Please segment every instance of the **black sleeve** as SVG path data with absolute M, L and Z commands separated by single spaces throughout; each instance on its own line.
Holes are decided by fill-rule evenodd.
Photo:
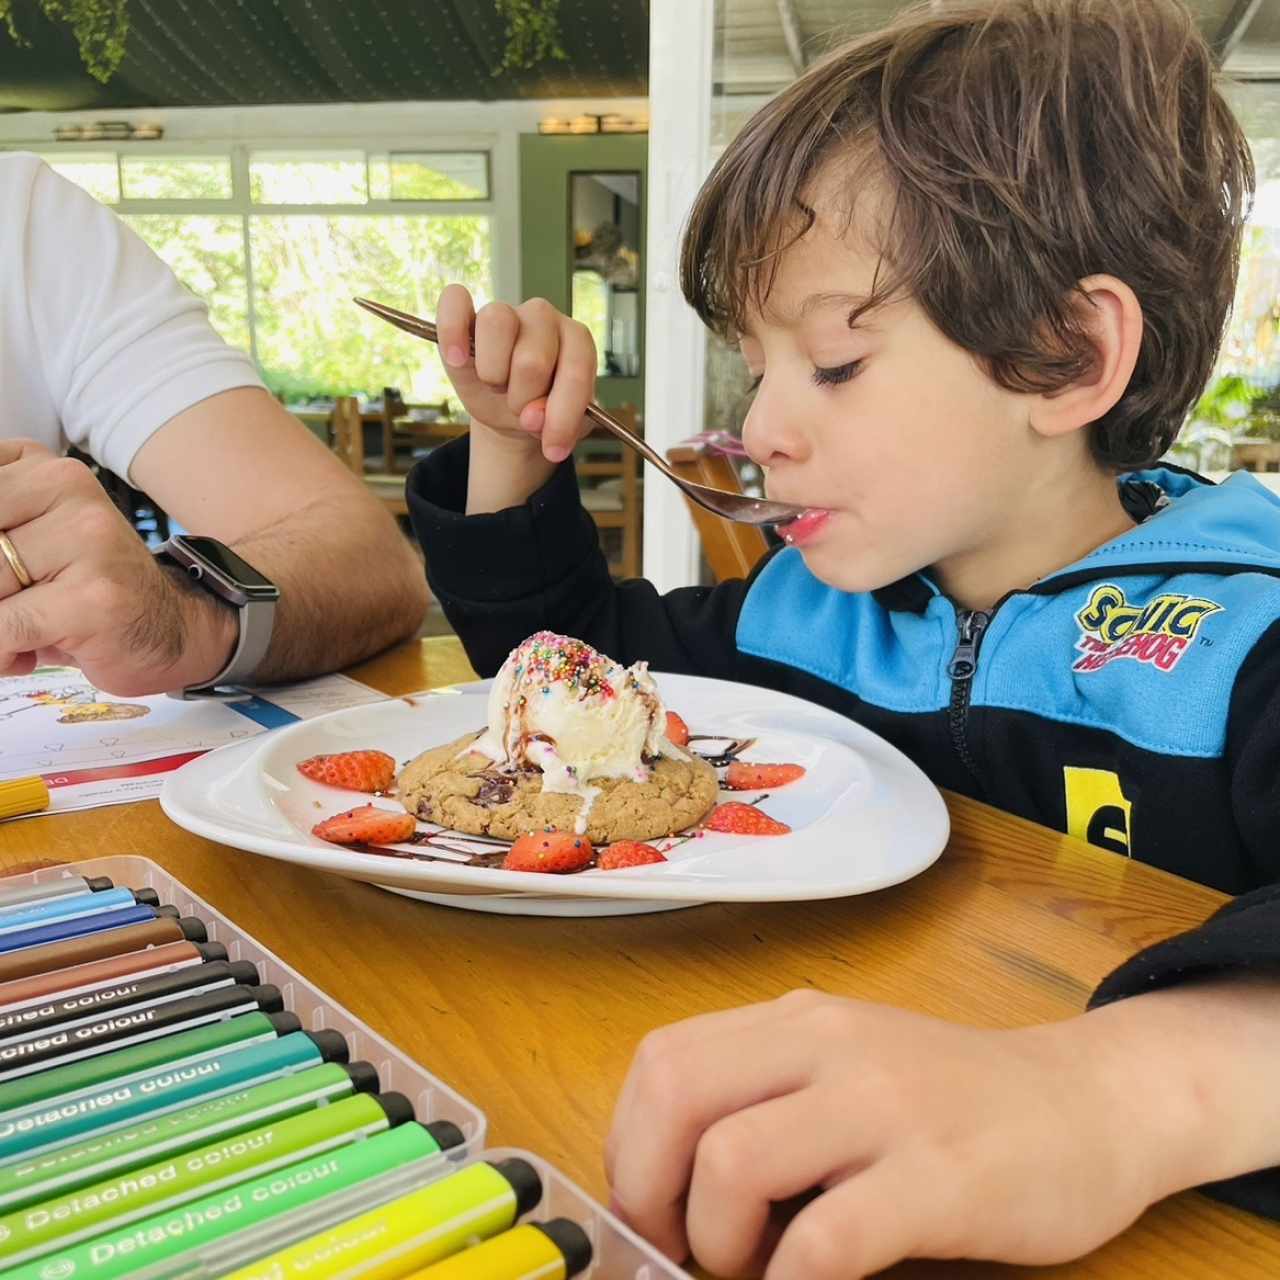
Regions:
M 1232 809 L 1244 844 L 1251 854 L 1253 883 L 1260 885 L 1280 882 L 1280 620 L 1269 627 L 1240 668 L 1232 693 L 1229 713 L 1226 763 L 1230 772 Z
M 552 630 L 579 638 L 626 666 L 643 659 L 659 670 L 741 680 L 748 662 L 734 644 L 738 615 L 751 581 L 735 580 L 712 588 L 688 587 L 661 595 L 644 579 L 615 583 L 609 574 L 593 520 L 580 503 L 572 461 L 562 464 L 543 488 L 522 505 L 487 515 L 464 516 L 470 446 L 465 438 L 436 449 L 413 469 L 405 489 L 412 525 L 425 553 L 429 584 L 464 645 L 473 667 L 483 676 L 494 675 L 512 648 L 538 629 Z
M 1116 1000 L 1175 985 L 1184 980 L 1240 972 L 1274 974 L 1280 981 L 1280 885 L 1271 885 L 1227 903 L 1202 926 L 1156 944 L 1131 958 L 1106 978 L 1088 1003 L 1092 1009 Z M 1280 1219 L 1280 1168 L 1271 1168 L 1200 1188 L 1223 1202 L 1269 1217 Z M 1276 1014 L 1280 1017 L 1280 997 L 1278 993 Z

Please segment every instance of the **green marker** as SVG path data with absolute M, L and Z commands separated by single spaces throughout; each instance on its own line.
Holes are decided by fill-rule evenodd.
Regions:
M 161 1159 L 175 1156 L 225 1136 L 248 1130 L 343 1099 L 356 1092 L 378 1092 L 379 1082 L 375 1069 L 365 1061 L 348 1065 L 326 1064 L 219 1096 L 213 1099 L 104 1134 L 94 1134 L 82 1142 L 43 1152 L 0 1168 L 0 1213 L 12 1212 Z
M 225 1265 L 205 1265 L 206 1251 L 221 1251 L 224 1244 L 246 1246 L 264 1223 L 400 1168 L 413 1166 L 426 1176 L 431 1164 L 443 1161 L 442 1150 L 463 1145 L 463 1133 L 446 1121 L 424 1126 L 413 1122 L 193 1201 L 181 1208 L 163 1212 L 3 1273 L 6 1280 L 47 1280 L 51 1277 L 74 1277 L 78 1280 L 115 1280 L 145 1271 L 150 1275 L 201 1277 L 226 1274 Z
M 311 1032 L 299 1031 L 266 1040 L 234 1044 L 228 1051 L 172 1063 L 166 1062 L 156 1068 L 0 1115 L 0 1166 L 29 1158 L 37 1151 L 45 1151 L 83 1141 L 88 1135 L 102 1133 L 239 1089 L 329 1061 L 346 1062 L 350 1052 L 344 1038 L 333 1029 Z
M 0 1217 L 0 1262 L 7 1268 L 163 1210 L 173 1208 L 213 1191 L 381 1132 L 413 1119 L 412 1105 L 402 1094 L 390 1093 L 379 1095 L 360 1094 L 324 1107 L 201 1146 L 178 1157 L 154 1163 Z
M 164 1064 L 174 1064 L 209 1056 L 236 1045 L 268 1040 L 301 1030 L 301 1022 L 294 1013 L 252 1013 L 167 1036 L 76 1062 L 63 1064 L 32 1075 L 0 1083 L 0 1120 L 8 1112 L 28 1107 L 66 1093 L 79 1092 L 110 1081 L 116 1083 Z

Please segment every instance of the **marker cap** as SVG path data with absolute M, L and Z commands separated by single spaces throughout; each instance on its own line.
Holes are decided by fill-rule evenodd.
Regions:
M 286 1011 L 270 1013 L 266 1015 L 270 1023 L 279 1037 L 303 1030 L 301 1021 L 296 1014 Z M 314 1033 L 312 1037 L 313 1041 L 319 1033 Z
M 350 1050 L 343 1036 L 335 1030 L 329 1029 L 305 1032 L 315 1044 L 322 1056 L 322 1060 L 327 1062 L 348 1063 Z M 300 1022 L 294 1014 L 274 1014 L 269 1016 L 274 1025 L 280 1018 L 290 1018 L 297 1025 L 290 1027 L 290 1031 L 302 1029 Z
M 542 1198 L 543 1190 L 541 1179 L 535 1168 L 529 1162 L 517 1157 L 511 1157 L 500 1161 L 490 1162 L 493 1168 L 511 1184 L 516 1195 L 518 1217 L 535 1207 Z
M 183 917 L 176 920 L 184 938 L 189 941 L 200 943 L 206 943 L 208 939 L 207 929 L 202 921 L 194 917 Z M 171 907 L 162 907 L 157 910 L 160 915 L 168 915 L 171 911 L 175 917 L 178 909 Z
M 114 887 L 113 881 L 110 877 L 102 876 L 100 877 L 85 877 L 85 883 L 88 891 L 97 892 L 108 890 Z
M 437 1120 L 423 1126 L 436 1142 L 442 1152 L 464 1146 L 466 1141 L 465 1135 L 459 1126 L 447 1120 Z
M 571 1276 L 586 1270 L 592 1261 L 593 1249 L 589 1238 L 581 1226 L 566 1218 L 556 1218 L 543 1223 L 532 1223 L 528 1224 L 548 1237 L 565 1257 L 565 1276 Z
M 279 988 L 270 984 L 252 986 L 249 990 L 250 996 L 256 1000 L 262 1012 L 273 1015 L 281 1013 L 284 1009 L 283 995 Z
M 260 975 L 256 966 L 248 961 L 229 962 L 228 970 L 233 982 L 238 985 L 257 986 L 260 982 Z M 204 944 L 208 945 L 219 945 L 217 944 Z
M 402 1124 L 413 1121 L 415 1117 L 413 1106 L 406 1096 L 398 1092 L 387 1092 L 375 1095 L 375 1099 L 387 1115 L 389 1127 L 394 1128 Z
M 229 960 L 229 954 L 224 944 L 216 942 L 201 942 L 194 944 L 196 949 L 202 960 L 206 962 L 225 961 Z
M 180 914 L 178 908 L 171 904 L 164 905 L 155 907 L 156 916 L 178 919 Z
M 344 1069 L 351 1080 L 354 1092 L 378 1093 L 380 1089 L 380 1080 L 376 1069 L 371 1063 L 361 1060 L 344 1065 Z

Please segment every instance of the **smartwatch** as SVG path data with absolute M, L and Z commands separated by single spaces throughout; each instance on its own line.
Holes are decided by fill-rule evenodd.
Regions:
M 196 583 L 237 610 L 239 629 L 238 642 L 228 664 L 208 684 L 173 692 L 169 696 L 186 700 L 206 698 L 225 700 L 243 699 L 253 695 L 236 686 L 246 683 L 258 668 L 266 654 L 272 634 L 275 608 L 280 596 L 279 588 L 224 544 L 213 537 L 179 534 L 168 539 L 154 553 L 157 559 L 181 567 Z

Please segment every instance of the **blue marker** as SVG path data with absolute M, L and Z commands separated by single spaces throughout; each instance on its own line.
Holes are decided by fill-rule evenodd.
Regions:
M 172 1062 L 48 1098 L 17 1109 L 0 1112 L 0 1164 L 6 1164 L 29 1153 L 59 1148 L 89 1133 L 109 1132 L 143 1117 L 157 1116 L 191 1104 L 327 1062 L 347 1063 L 350 1052 L 344 1038 L 334 1030 L 324 1029 L 312 1032 L 296 1031 L 204 1057 Z
M 0 934 L 0 954 L 48 944 L 61 942 L 95 933 L 151 922 L 160 917 L 178 918 L 178 908 L 169 905 L 156 907 L 140 904 L 129 907 L 28 928 Z
M 114 910 L 125 909 L 139 904 L 155 907 L 159 905 L 159 895 L 152 889 L 134 890 L 116 888 L 106 891 L 68 896 L 31 905 L 0 915 L 0 936 L 27 928 Z

